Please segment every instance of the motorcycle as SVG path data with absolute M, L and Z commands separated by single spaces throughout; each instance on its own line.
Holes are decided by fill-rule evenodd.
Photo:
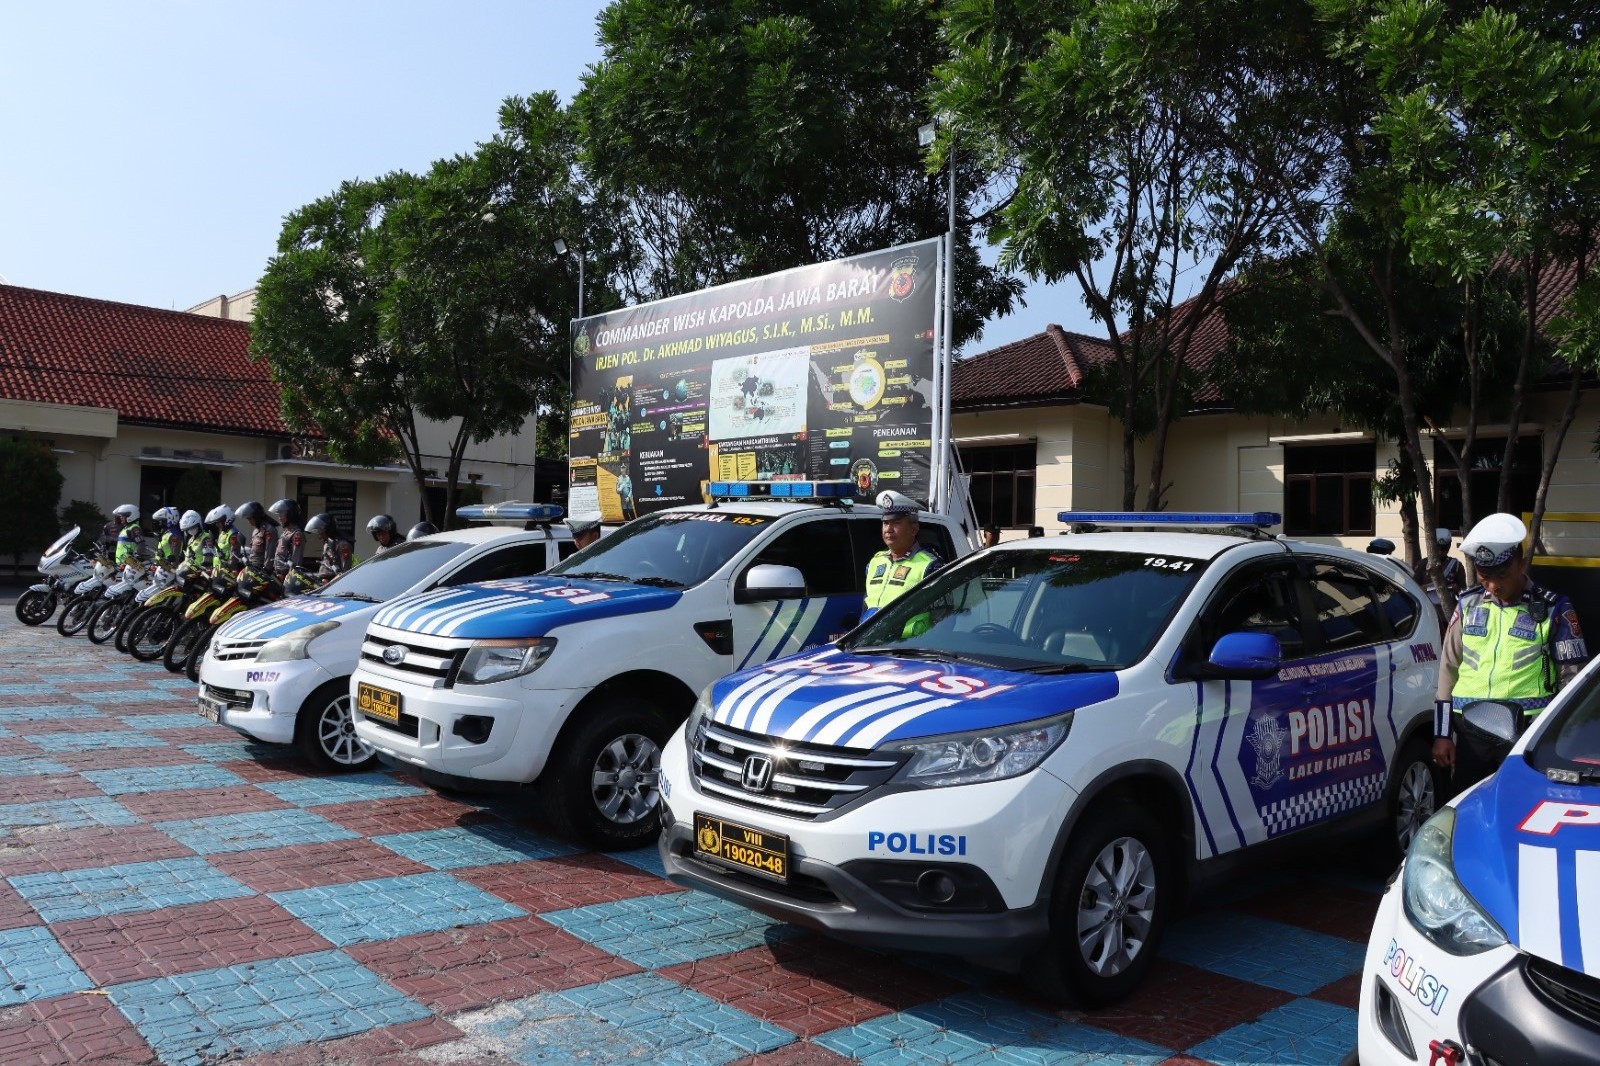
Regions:
M 167 670 L 176 673 L 183 672 L 196 643 L 209 627 L 209 615 L 233 594 L 239 578 L 226 571 L 210 575 L 206 588 L 183 611 L 182 620 L 173 631 L 171 637 L 160 653 L 163 663 Z
M 165 566 L 157 565 L 151 571 L 148 584 L 136 593 L 132 603 L 123 612 L 116 628 L 113 643 L 118 652 L 128 653 L 128 640 L 134 624 L 146 613 L 151 603 L 168 594 L 181 595 L 178 572 Z
M 139 662 L 150 662 L 160 658 L 183 622 L 188 608 L 204 596 L 208 596 L 212 576 L 199 568 L 189 569 L 181 564 L 176 575 L 180 580 L 175 584 L 155 592 L 129 625 L 125 642 L 128 653 Z
M 117 572 L 114 564 L 102 555 L 94 559 L 91 575 L 74 586 L 71 595 L 62 610 L 56 624 L 59 633 L 64 636 L 74 636 L 88 624 L 90 615 L 99 602 L 102 593 Z
M 118 580 L 111 584 L 103 591 L 101 600 L 92 609 L 86 631 L 90 641 L 96 644 L 102 644 L 114 637 L 125 613 L 131 608 L 138 593 L 148 585 L 151 575 L 136 563 L 129 563 L 121 569 Z
M 198 682 L 199 667 L 217 630 L 224 624 L 245 611 L 284 598 L 284 584 L 274 577 L 246 567 L 240 574 L 235 586 L 234 594 L 209 615 L 207 628 L 197 639 L 184 665 L 184 671 L 190 680 Z M 303 572 L 292 570 L 287 577 L 290 581 L 304 578 Z
M 46 549 L 38 564 L 38 571 L 46 580 L 33 585 L 20 596 L 15 605 L 16 616 L 24 625 L 37 626 L 49 620 L 62 600 L 69 598 L 71 586 L 88 578 L 92 572 L 92 559 L 71 547 L 80 532 L 80 526 L 75 526 Z

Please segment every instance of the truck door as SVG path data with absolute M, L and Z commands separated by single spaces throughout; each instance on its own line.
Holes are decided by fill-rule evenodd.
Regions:
M 825 642 L 852 628 L 859 619 L 863 598 L 864 572 L 855 565 L 846 517 L 832 516 L 793 524 L 768 542 L 742 566 L 734 582 L 733 627 L 734 669 L 748 668 Z M 804 597 L 748 603 L 740 601 L 750 567 L 763 564 L 790 566 L 800 571 L 807 583 Z

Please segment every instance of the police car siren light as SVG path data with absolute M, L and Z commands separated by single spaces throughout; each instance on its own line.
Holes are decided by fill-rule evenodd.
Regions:
M 1058 513 L 1058 521 L 1067 524 L 1088 524 L 1105 526 L 1237 526 L 1265 528 L 1281 524 L 1281 513 L 1260 511 L 1254 512 L 1112 512 L 1064 511 Z
M 852 499 L 854 492 L 854 483 L 848 480 L 826 481 L 798 480 L 773 480 L 769 481 L 712 481 L 709 486 L 709 494 L 716 499 L 746 499 L 765 498 L 795 500 L 825 500 Z
M 460 518 L 477 521 L 522 522 L 555 522 L 565 515 L 563 507 L 555 504 L 508 502 L 486 505 L 471 505 L 458 508 L 455 513 Z

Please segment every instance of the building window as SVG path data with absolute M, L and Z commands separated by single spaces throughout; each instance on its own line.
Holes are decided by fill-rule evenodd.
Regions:
M 1496 510 L 1506 441 L 1505 436 L 1476 438 L 1471 454 L 1464 456 L 1468 467 L 1475 515 L 1480 519 Z M 1535 434 L 1519 436 L 1513 457 L 1510 501 L 1511 511 L 1519 515 L 1533 510 L 1542 464 L 1542 438 Z M 1454 462 L 1442 443 L 1434 441 L 1435 494 L 1440 524 L 1459 533 L 1465 533 L 1461 488 Z
M 1026 529 L 1035 524 L 1035 484 L 1037 449 L 1033 442 L 1014 445 L 959 449 L 962 466 L 970 476 L 969 492 L 979 526 Z
M 1294 446 L 1285 448 L 1285 533 L 1292 535 L 1335 535 L 1368 534 L 1374 532 L 1374 505 L 1372 492 L 1376 462 L 1376 445 L 1371 442 L 1323 446 Z

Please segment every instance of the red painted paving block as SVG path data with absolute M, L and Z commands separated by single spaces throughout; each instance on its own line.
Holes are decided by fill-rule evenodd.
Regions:
M 186 905 L 108 917 L 57 922 L 50 929 L 86 974 L 99 986 L 210 969 L 331 949 L 333 945 L 265 896 L 238 899 Z
M 381 1027 L 348 1037 L 315 1044 L 303 1044 L 237 1060 L 229 1060 L 235 1066 L 381 1066 L 422 1066 L 442 1061 L 439 1057 L 416 1054 L 422 1049 L 460 1039 L 463 1034 L 446 1020 L 435 1017 L 391 1026 Z M 508 1061 L 500 1058 L 457 1057 L 453 1055 L 442 1060 L 457 1066 L 504 1065 Z
M 737 1060 L 729 1066 L 847 1066 L 859 1060 L 846 1058 L 826 1048 L 804 1041 L 800 1041 L 776 1050 Z
M 122 748 L 55 754 L 50 756 L 77 772 L 137 767 L 194 765 L 203 761 L 176 747 L 164 744 L 151 747 Z
M 166 790 L 121 795 L 117 797 L 119 803 L 148 822 L 156 822 L 284 809 L 293 806 L 268 792 L 251 785 L 236 785 L 212 788 L 188 790 Z
M 429 872 L 431 868 L 415 862 L 367 840 L 348 840 L 214 855 L 209 860 L 214 867 L 258 892 L 265 893 L 349 883 L 357 881 Z
M 816 936 L 802 937 L 663 969 L 660 973 L 718 1001 L 807 1038 L 947 996 L 966 987 L 960 982 L 897 960 Z
M 485 823 L 493 820 L 491 815 L 455 800 L 431 793 L 421 796 L 411 796 L 325 805 L 316 808 L 317 815 L 365 836 L 370 836 L 430 830 Z
M 106 716 L 47 719 L 42 719 L 15 723 L 9 727 L 15 733 L 26 736 L 62 733 L 89 732 L 131 732 L 132 728 L 115 718 Z
M 146 729 L 145 731 L 169 744 L 180 745 L 219 743 L 237 739 L 240 735 L 227 727 L 205 724 L 196 716 L 196 725 L 190 727 L 155 729 Z
M 1361 974 L 1356 973 L 1337 980 L 1312 993 L 1312 998 L 1355 1010 L 1359 1010 Z
M 5 881 L 0 879 L 0 930 L 4 930 L 41 924 L 38 915 L 22 896 Z M 0 851 L 0 873 L 6 872 L 4 861 L 4 853 Z
M 297 780 L 320 775 L 312 771 L 304 764 L 287 758 L 283 760 L 242 760 L 222 762 L 215 765 L 234 773 L 248 782 L 257 783 Z
M 0 737 L 0 755 L 9 756 L 43 756 L 44 752 L 42 748 L 23 737 L 11 736 L 13 737 Z
M 1216 1066 L 1209 1060 L 1183 1055 L 1169 1057 L 1156 1066 Z
M 1235 908 L 1256 916 L 1289 924 L 1302 928 L 1362 943 L 1368 939 L 1381 898 L 1377 893 L 1339 884 L 1320 884 L 1311 878 L 1295 886 L 1295 891 L 1267 893 L 1253 900 L 1240 904 Z
M 0 872 L 7 876 L 44 872 L 59 872 L 121 864 L 194 856 L 194 851 L 150 826 L 132 825 L 32 832 L 0 840 Z
M 650 895 L 668 894 L 683 891 L 680 887 L 614 859 L 598 854 L 579 854 L 543 859 L 452 870 L 453 875 L 531 913 L 539 913 Z
M 75 775 L 52 774 L 48 775 L 28 775 L 12 777 L 0 776 L 0 804 L 16 804 L 42 802 L 63 799 L 103 796 L 103 792 L 89 780 Z
M 0 1011 L 0 1061 L 9 1066 L 150 1066 L 157 1061 L 155 1053 L 106 996 L 73 994 L 24 1004 Z
M 1159 958 L 1146 981 L 1132 996 L 1118 1004 L 1081 1015 L 1083 1023 L 1172 1049 L 1191 1047 L 1293 1000 L 1292 994 Z M 1031 1004 L 1049 1012 L 1049 1005 Z M 1003 991 L 1014 994 L 1009 986 Z
M 595 983 L 639 971 L 639 967 L 599 949 L 536 918 L 526 917 L 346 947 L 345 951 L 403 993 L 445 1014 L 483 1007 L 496 1002 Z

